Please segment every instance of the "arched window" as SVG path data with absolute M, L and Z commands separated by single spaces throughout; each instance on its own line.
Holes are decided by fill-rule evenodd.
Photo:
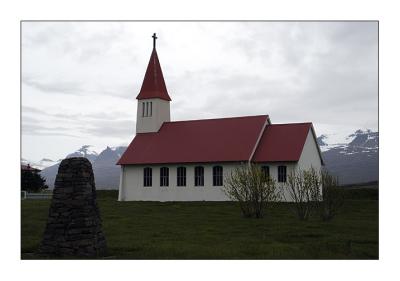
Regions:
M 186 186 L 186 168 L 184 167 L 178 167 L 177 170 L 177 186 Z
M 151 187 L 152 185 L 152 168 L 147 167 L 145 168 L 144 169 L 144 174 L 143 172 L 144 178 L 143 176 L 144 180 L 144 186 L 147 187 Z
M 204 167 L 200 166 L 196 166 L 195 169 L 195 186 L 204 186 Z
M 278 166 L 278 182 L 286 182 L 287 172 L 287 167 L 285 166 Z
M 161 167 L 160 170 L 160 186 L 169 186 L 169 168 L 167 167 Z
M 269 166 L 262 166 L 261 168 L 264 176 L 268 178 L 270 175 Z
M 223 184 L 223 167 L 221 166 L 214 166 L 213 169 L 213 186 L 222 186 Z

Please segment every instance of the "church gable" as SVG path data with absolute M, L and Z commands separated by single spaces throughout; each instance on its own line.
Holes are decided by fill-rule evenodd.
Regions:
M 257 162 L 294 162 L 299 160 L 309 131 L 313 123 L 292 123 L 290 124 L 273 124 L 267 126 L 259 143 L 252 161 Z

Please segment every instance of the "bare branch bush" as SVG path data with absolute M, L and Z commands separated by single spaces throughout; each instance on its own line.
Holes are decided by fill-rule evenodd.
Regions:
M 320 190 L 321 182 L 321 178 L 315 169 L 311 167 L 309 170 L 296 170 L 292 172 L 288 175 L 288 180 L 283 186 L 283 190 L 287 192 L 283 192 L 284 196 L 287 201 L 292 201 L 293 210 L 300 220 L 307 220 L 310 216 L 318 207 L 318 202 L 322 200 Z M 289 198 L 286 198 L 286 194 L 288 194 Z
M 265 175 L 261 168 L 257 165 L 253 164 L 245 164 L 247 165 L 242 165 L 236 168 L 226 180 L 226 184 L 223 189 L 225 193 L 231 200 L 238 201 L 239 204 L 244 217 L 251 217 L 260 218 L 263 216 L 267 203 L 271 201 L 276 201 L 280 198 L 280 194 L 273 179 Z
M 320 215 L 322 220 L 327 221 L 331 220 L 338 212 L 338 211 L 344 202 L 344 195 L 343 190 L 338 187 L 338 181 L 337 177 L 332 176 L 326 171 L 321 171 L 321 175 L 322 189 L 323 199 L 320 203 Z

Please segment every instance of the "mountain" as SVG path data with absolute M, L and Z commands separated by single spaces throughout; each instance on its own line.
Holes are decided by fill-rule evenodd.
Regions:
M 91 146 L 89 145 L 85 145 L 81 147 L 81 148 L 74 152 L 66 156 L 68 157 L 65 158 L 80 157 L 84 157 L 88 159 L 92 164 L 94 161 L 98 156 L 97 152 L 94 151 L 90 149 Z
M 92 165 L 95 177 L 96 188 L 107 189 L 118 189 L 120 177 L 120 166 L 116 165 L 117 162 L 120 158 L 123 153 L 126 149 L 126 147 L 118 147 L 112 148 L 108 147 L 102 151 L 94 161 Z
M 103 151 L 99 154 L 95 151 L 91 150 L 91 145 L 85 145 L 76 151 L 67 155 L 66 158 L 77 157 L 85 157 L 91 162 L 95 178 L 96 188 L 101 189 L 117 189 L 119 182 L 119 166 L 115 165 L 120 156 L 125 151 L 126 147 L 122 147 L 112 148 L 108 147 Z M 46 180 L 47 185 L 51 188 L 53 188 L 56 175 L 57 175 L 59 164 L 62 159 L 60 159 L 57 163 L 42 170 L 41 174 Z
M 339 135 L 321 135 L 316 139 L 321 149 L 325 165 L 328 171 L 334 175 L 338 176 L 340 184 L 348 184 L 369 182 L 378 180 L 379 164 L 378 152 L 379 144 L 379 133 L 368 130 L 358 130 L 347 136 L 343 137 Z M 91 150 L 90 145 L 86 145 L 72 153 L 68 154 L 66 158 L 73 157 L 87 157 L 92 164 L 97 189 L 118 189 L 119 183 L 120 167 L 116 163 L 127 148 L 123 146 L 117 147 L 108 147 L 99 154 Z M 43 159 L 43 163 L 52 163 L 54 164 L 43 169 L 41 173 L 45 178 L 50 188 L 53 188 L 55 179 L 60 161 L 55 162 L 48 159 Z
M 343 139 L 336 135 L 322 135 L 316 139 L 320 146 L 326 169 L 332 174 L 338 176 L 340 184 L 349 184 L 375 181 L 379 181 L 379 133 L 368 130 L 358 130 L 347 136 Z

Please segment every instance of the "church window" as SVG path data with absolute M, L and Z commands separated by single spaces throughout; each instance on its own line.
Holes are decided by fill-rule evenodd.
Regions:
M 195 169 L 195 186 L 204 186 L 204 167 L 200 166 L 196 166 Z
M 168 186 L 169 184 L 169 168 L 167 167 L 161 167 L 160 170 L 160 186 Z
M 222 186 L 223 184 L 223 167 L 221 166 L 214 166 L 213 169 L 213 186 Z
M 285 166 L 278 166 L 278 182 L 286 182 L 287 174 L 287 167 Z
M 184 167 L 178 167 L 177 170 L 177 186 L 186 186 L 186 168 Z
M 152 116 L 152 102 L 149 102 L 150 106 L 149 116 Z
M 143 102 L 142 105 L 142 117 L 146 116 L 145 115 L 145 102 Z
M 147 187 L 151 187 L 152 185 L 152 168 L 147 167 L 145 168 L 144 169 L 144 186 Z
M 145 115 L 146 117 L 149 116 L 149 102 L 146 102 L 146 114 Z
M 261 168 L 264 176 L 267 177 L 271 176 L 270 175 L 269 166 L 262 166 Z

